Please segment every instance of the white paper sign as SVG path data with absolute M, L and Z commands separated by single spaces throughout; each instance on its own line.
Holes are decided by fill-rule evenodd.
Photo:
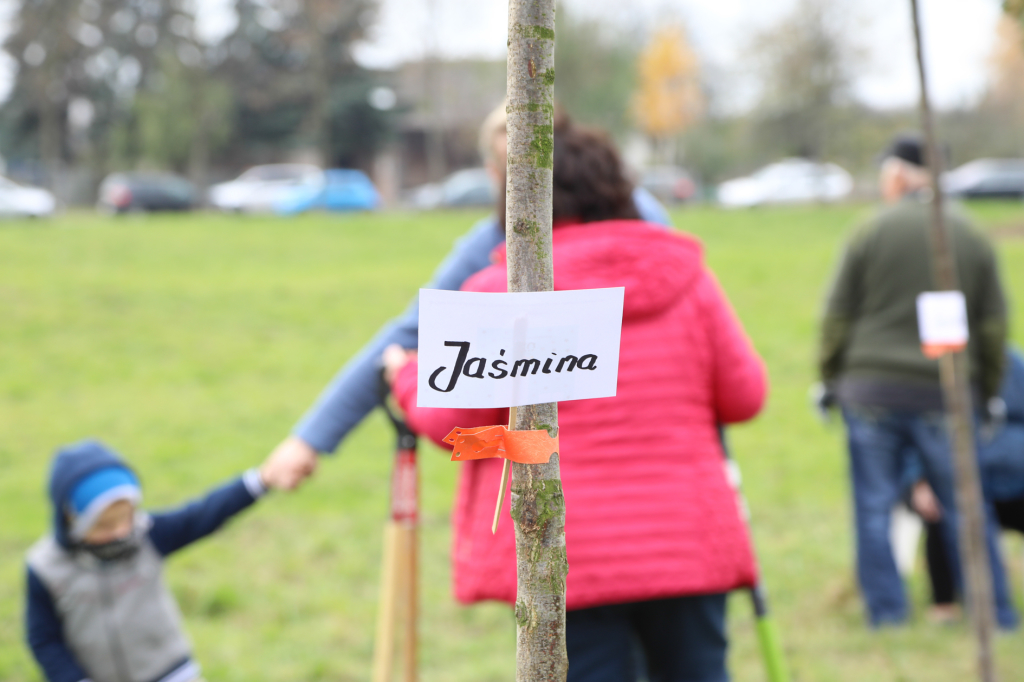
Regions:
M 943 291 L 939 292 L 924 292 L 917 297 L 917 309 L 920 338 L 923 345 L 928 346 L 956 347 L 966 345 L 969 337 L 966 302 L 961 291 Z
M 528 293 L 489 293 L 424 290 L 419 291 L 418 406 L 466 408 L 506 407 L 611 396 L 616 394 L 624 289 L 620 288 Z

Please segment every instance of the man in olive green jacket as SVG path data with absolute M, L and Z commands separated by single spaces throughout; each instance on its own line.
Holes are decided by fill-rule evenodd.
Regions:
M 841 405 L 847 427 L 856 516 L 858 577 L 873 626 L 903 623 L 907 616 L 907 602 L 889 541 L 889 518 L 901 492 L 900 481 L 907 449 L 918 449 L 925 463 L 926 475 L 944 509 L 944 533 L 953 554 L 958 552 L 952 458 L 945 426 L 938 364 L 922 354 L 916 314 L 917 295 L 935 289 L 930 260 L 930 176 L 925 167 L 924 146 L 916 136 L 900 136 L 888 149 L 881 170 L 881 190 L 888 207 L 853 235 L 844 254 L 828 299 L 822 330 L 819 366 L 822 382 Z M 972 379 L 980 406 L 998 395 L 1004 364 L 1007 323 L 1006 306 L 993 247 L 961 213 L 947 206 L 945 215 L 952 239 L 962 291 L 966 299 L 970 337 L 969 352 Z M 999 625 L 1011 629 L 1017 623 L 997 545 L 991 508 L 988 536 Z M 952 555 L 956 581 L 960 583 L 959 561 Z

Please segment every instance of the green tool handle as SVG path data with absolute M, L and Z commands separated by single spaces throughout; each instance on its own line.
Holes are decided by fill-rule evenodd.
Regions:
M 756 623 L 757 634 L 765 663 L 769 682 L 790 682 L 790 677 L 777 628 L 773 619 L 768 612 L 764 598 L 759 588 L 754 588 L 751 592 L 757 614 Z

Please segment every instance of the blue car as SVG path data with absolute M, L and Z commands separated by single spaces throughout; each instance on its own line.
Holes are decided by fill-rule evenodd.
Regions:
M 322 209 L 332 211 L 361 211 L 374 210 L 380 207 L 381 202 L 379 193 L 371 181 L 363 171 L 348 169 L 331 169 L 323 172 L 323 182 L 298 186 L 291 192 L 274 203 L 274 212 L 283 215 L 292 215 L 314 209 Z

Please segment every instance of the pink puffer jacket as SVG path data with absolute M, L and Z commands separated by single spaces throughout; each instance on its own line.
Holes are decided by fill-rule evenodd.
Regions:
M 751 419 L 761 410 L 767 389 L 766 370 L 711 272 L 704 266 L 701 244 L 694 238 L 636 221 L 612 221 L 556 228 L 553 234 L 555 290 L 625 286 L 625 298 L 617 397 L 560 403 L 560 466 L 566 504 L 567 608 L 573 610 L 592 606 L 727 591 L 756 582 L 756 566 L 736 495 L 727 480 L 717 426 Z M 464 604 L 489 599 L 516 602 L 515 546 L 508 499 L 498 533 L 492 536 L 490 528 L 503 459 L 460 462 L 461 473 L 453 515 L 455 596 Z M 451 428 L 507 423 L 507 409 L 465 410 L 416 408 L 416 363 L 410 363 L 399 373 L 393 390 L 413 429 L 439 443 Z M 467 280 L 464 291 L 506 292 L 505 246 L 494 252 L 495 264 Z

